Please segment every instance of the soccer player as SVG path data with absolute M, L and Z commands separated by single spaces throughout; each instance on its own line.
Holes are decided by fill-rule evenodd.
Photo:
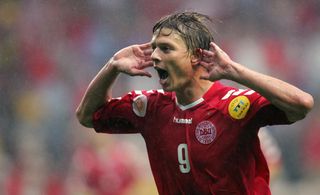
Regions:
M 264 156 L 261 150 L 258 135 L 259 128 L 267 125 L 288 124 L 303 119 L 313 106 L 313 99 L 311 95 L 281 80 L 256 72 L 232 60 L 214 41 L 213 36 L 209 28 L 210 20 L 208 16 L 194 12 L 179 12 L 161 18 L 154 26 L 152 39 L 150 43 L 129 46 L 119 51 L 111 58 L 90 83 L 80 104 L 77 109 L 77 117 L 81 124 L 87 127 L 93 127 L 97 132 L 110 133 L 140 133 L 144 138 L 152 171 L 159 194 L 167 195 L 186 194 L 197 194 L 201 195 L 212 194 L 222 195 L 239 194 L 261 195 L 270 194 L 269 183 L 269 170 Z M 145 68 L 153 66 L 158 73 L 162 90 L 140 90 L 132 91 L 119 98 L 112 98 L 111 93 L 111 88 L 119 74 L 126 74 L 132 76 L 152 76 Z M 218 81 L 222 79 L 227 79 L 244 85 L 248 89 L 239 89 L 224 85 Z

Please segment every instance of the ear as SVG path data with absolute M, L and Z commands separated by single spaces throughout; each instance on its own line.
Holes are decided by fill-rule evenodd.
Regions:
M 202 49 L 198 48 L 197 48 L 193 55 L 191 57 L 191 62 L 192 66 L 194 66 L 198 65 L 202 58 Z

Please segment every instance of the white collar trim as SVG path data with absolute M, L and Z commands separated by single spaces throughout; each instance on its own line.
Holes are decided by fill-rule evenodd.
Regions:
M 202 98 L 199 99 L 187 105 L 182 105 L 178 103 L 177 99 L 176 98 L 176 103 L 179 108 L 184 111 L 185 110 L 186 110 L 195 106 L 199 104 L 205 100 Z

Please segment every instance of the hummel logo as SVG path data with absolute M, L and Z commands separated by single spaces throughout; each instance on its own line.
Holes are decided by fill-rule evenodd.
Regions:
M 183 124 L 192 124 L 192 118 L 189 119 L 179 118 L 174 117 L 173 120 L 174 123 Z

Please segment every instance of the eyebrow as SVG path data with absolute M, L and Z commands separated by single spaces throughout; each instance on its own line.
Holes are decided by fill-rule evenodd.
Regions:
M 162 40 L 159 38 L 164 37 L 166 37 L 171 35 L 171 33 L 168 35 L 165 34 L 165 35 L 158 34 L 153 36 L 151 41 L 151 45 L 153 49 L 154 48 L 158 45 L 163 46 L 175 47 L 173 43 L 171 43 L 171 41 L 166 40 Z M 178 40 L 179 38 L 182 42 L 183 41 L 181 37 L 178 38 L 174 36 L 173 39 Z M 160 41 L 158 40 L 160 39 Z
M 174 48 L 175 47 L 171 44 L 167 42 L 159 42 L 161 43 L 152 42 L 151 45 L 153 49 L 157 47 L 166 46 L 170 48 Z

